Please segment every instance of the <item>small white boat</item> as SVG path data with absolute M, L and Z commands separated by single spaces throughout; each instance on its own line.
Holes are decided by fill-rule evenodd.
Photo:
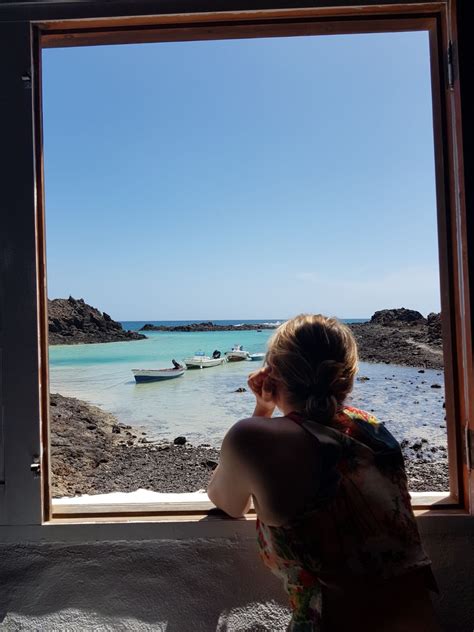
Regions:
M 250 359 L 250 354 L 246 351 L 244 351 L 242 345 L 234 345 L 231 351 L 226 353 L 227 360 L 230 362 L 234 362 L 248 360 Z
M 216 351 L 214 352 L 212 357 L 205 355 L 203 351 L 198 351 L 191 357 L 185 358 L 184 361 L 188 369 L 199 368 L 207 368 L 223 364 L 226 360 L 226 358 L 221 356 L 220 352 Z
M 177 363 L 173 368 L 155 369 L 131 369 L 137 383 L 160 381 L 168 380 L 182 376 L 187 368 Z
M 250 355 L 250 360 L 255 361 L 263 361 L 265 357 L 265 353 L 253 353 L 251 354 Z

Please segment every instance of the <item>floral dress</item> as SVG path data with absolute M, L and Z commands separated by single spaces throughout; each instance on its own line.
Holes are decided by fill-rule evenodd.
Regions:
M 322 629 L 324 607 L 323 586 L 340 590 L 348 589 L 354 582 L 370 584 L 424 568 L 429 587 L 437 589 L 430 568 L 430 561 L 422 547 L 408 492 L 402 454 L 399 445 L 382 423 L 369 413 L 346 406 L 329 425 L 321 424 L 294 413 L 287 416 L 316 437 L 321 466 L 320 475 L 314 495 L 301 516 L 282 527 L 269 526 L 257 519 L 257 534 L 261 558 L 269 568 L 283 579 L 293 613 L 289 629 L 293 632 L 316 632 Z

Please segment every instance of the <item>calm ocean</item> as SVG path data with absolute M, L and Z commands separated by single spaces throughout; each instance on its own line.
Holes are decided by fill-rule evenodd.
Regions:
M 227 429 L 238 419 L 251 415 L 253 408 L 253 397 L 249 392 L 235 393 L 236 388 L 245 387 L 248 373 L 260 365 L 255 362 L 228 363 L 221 366 L 200 370 L 187 371 L 184 376 L 167 382 L 136 384 L 130 369 L 139 368 L 158 368 L 170 366 L 173 358 L 179 361 L 200 349 L 210 356 L 216 348 L 224 353 L 235 344 L 240 344 L 251 353 L 264 351 L 272 330 L 257 331 L 203 332 L 146 332 L 147 339 L 138 341 L 50 347 L 50 391 L 85 400 L 115 414 L 121 422 L 141 427 L 152 437 L 169 439 L 184 434 L 193 444 L 206 443 L 218 445 Z M 431 442 L 443 444 L 445 439 L 443 400 L 444 389 L 431 389 L 431 383 L 443 384 L 442 371 L 427 370 L 421 375 L 416 369 L 392 365 L 360 363 L 359 375 L 369 377 L 368 381 L 356 383 L 351 403 L 374 412 L 399 439 L 429 436 Z M 198 321 L 134 321 L 122 323 L 125 328 L 137 330 L 147 322 L 170 325 L 186 324 Z M 279 322 L 265 319 L 252 321 L 212 321 L 218 324 Z M 344 322 L 362 322 L 362 319 L 348 320 Z

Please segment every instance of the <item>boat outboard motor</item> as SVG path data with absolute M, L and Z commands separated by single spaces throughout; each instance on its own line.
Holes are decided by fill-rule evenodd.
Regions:
M 172 359 L 172 363 L 175 369 L 180 369 L 183 367 L 174 359 Z
M 214 350 L 212 357 L 213 359 L 217 359 L 221 357 L 221 352 L 218 350 Z

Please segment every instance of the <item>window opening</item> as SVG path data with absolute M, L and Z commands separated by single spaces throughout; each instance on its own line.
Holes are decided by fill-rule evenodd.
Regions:
M 438 259 L 432 111 L 428 33 L 418 32 L 106 46 L 43 50 L 43 112 L 48 271 L 50 359 L 50 418 L 53 509 L 61 514 L 61 503 L 78 496 L 149 490 L 138 498 L 143 505 L 157 499 L 149 491 L 191 493 L 204 488 L 218 457 L 216 449 L 231 423 L 252 413 L 251 395 L 246 391 L 246 375 L 256 365 L 248 359 L 186 372 L 167 381 L 136 383 L 132 370 L 172 368 L 172 359 L 183 365 L 220 351 L 248 354 L 262 353 L 275 325 L 298 312 L 323 312 L 350 322 L 359 343 L 362 363 L 351 403 L 374 412 L 403 444 L 412 491 L 448 491 L 448 477 Z

